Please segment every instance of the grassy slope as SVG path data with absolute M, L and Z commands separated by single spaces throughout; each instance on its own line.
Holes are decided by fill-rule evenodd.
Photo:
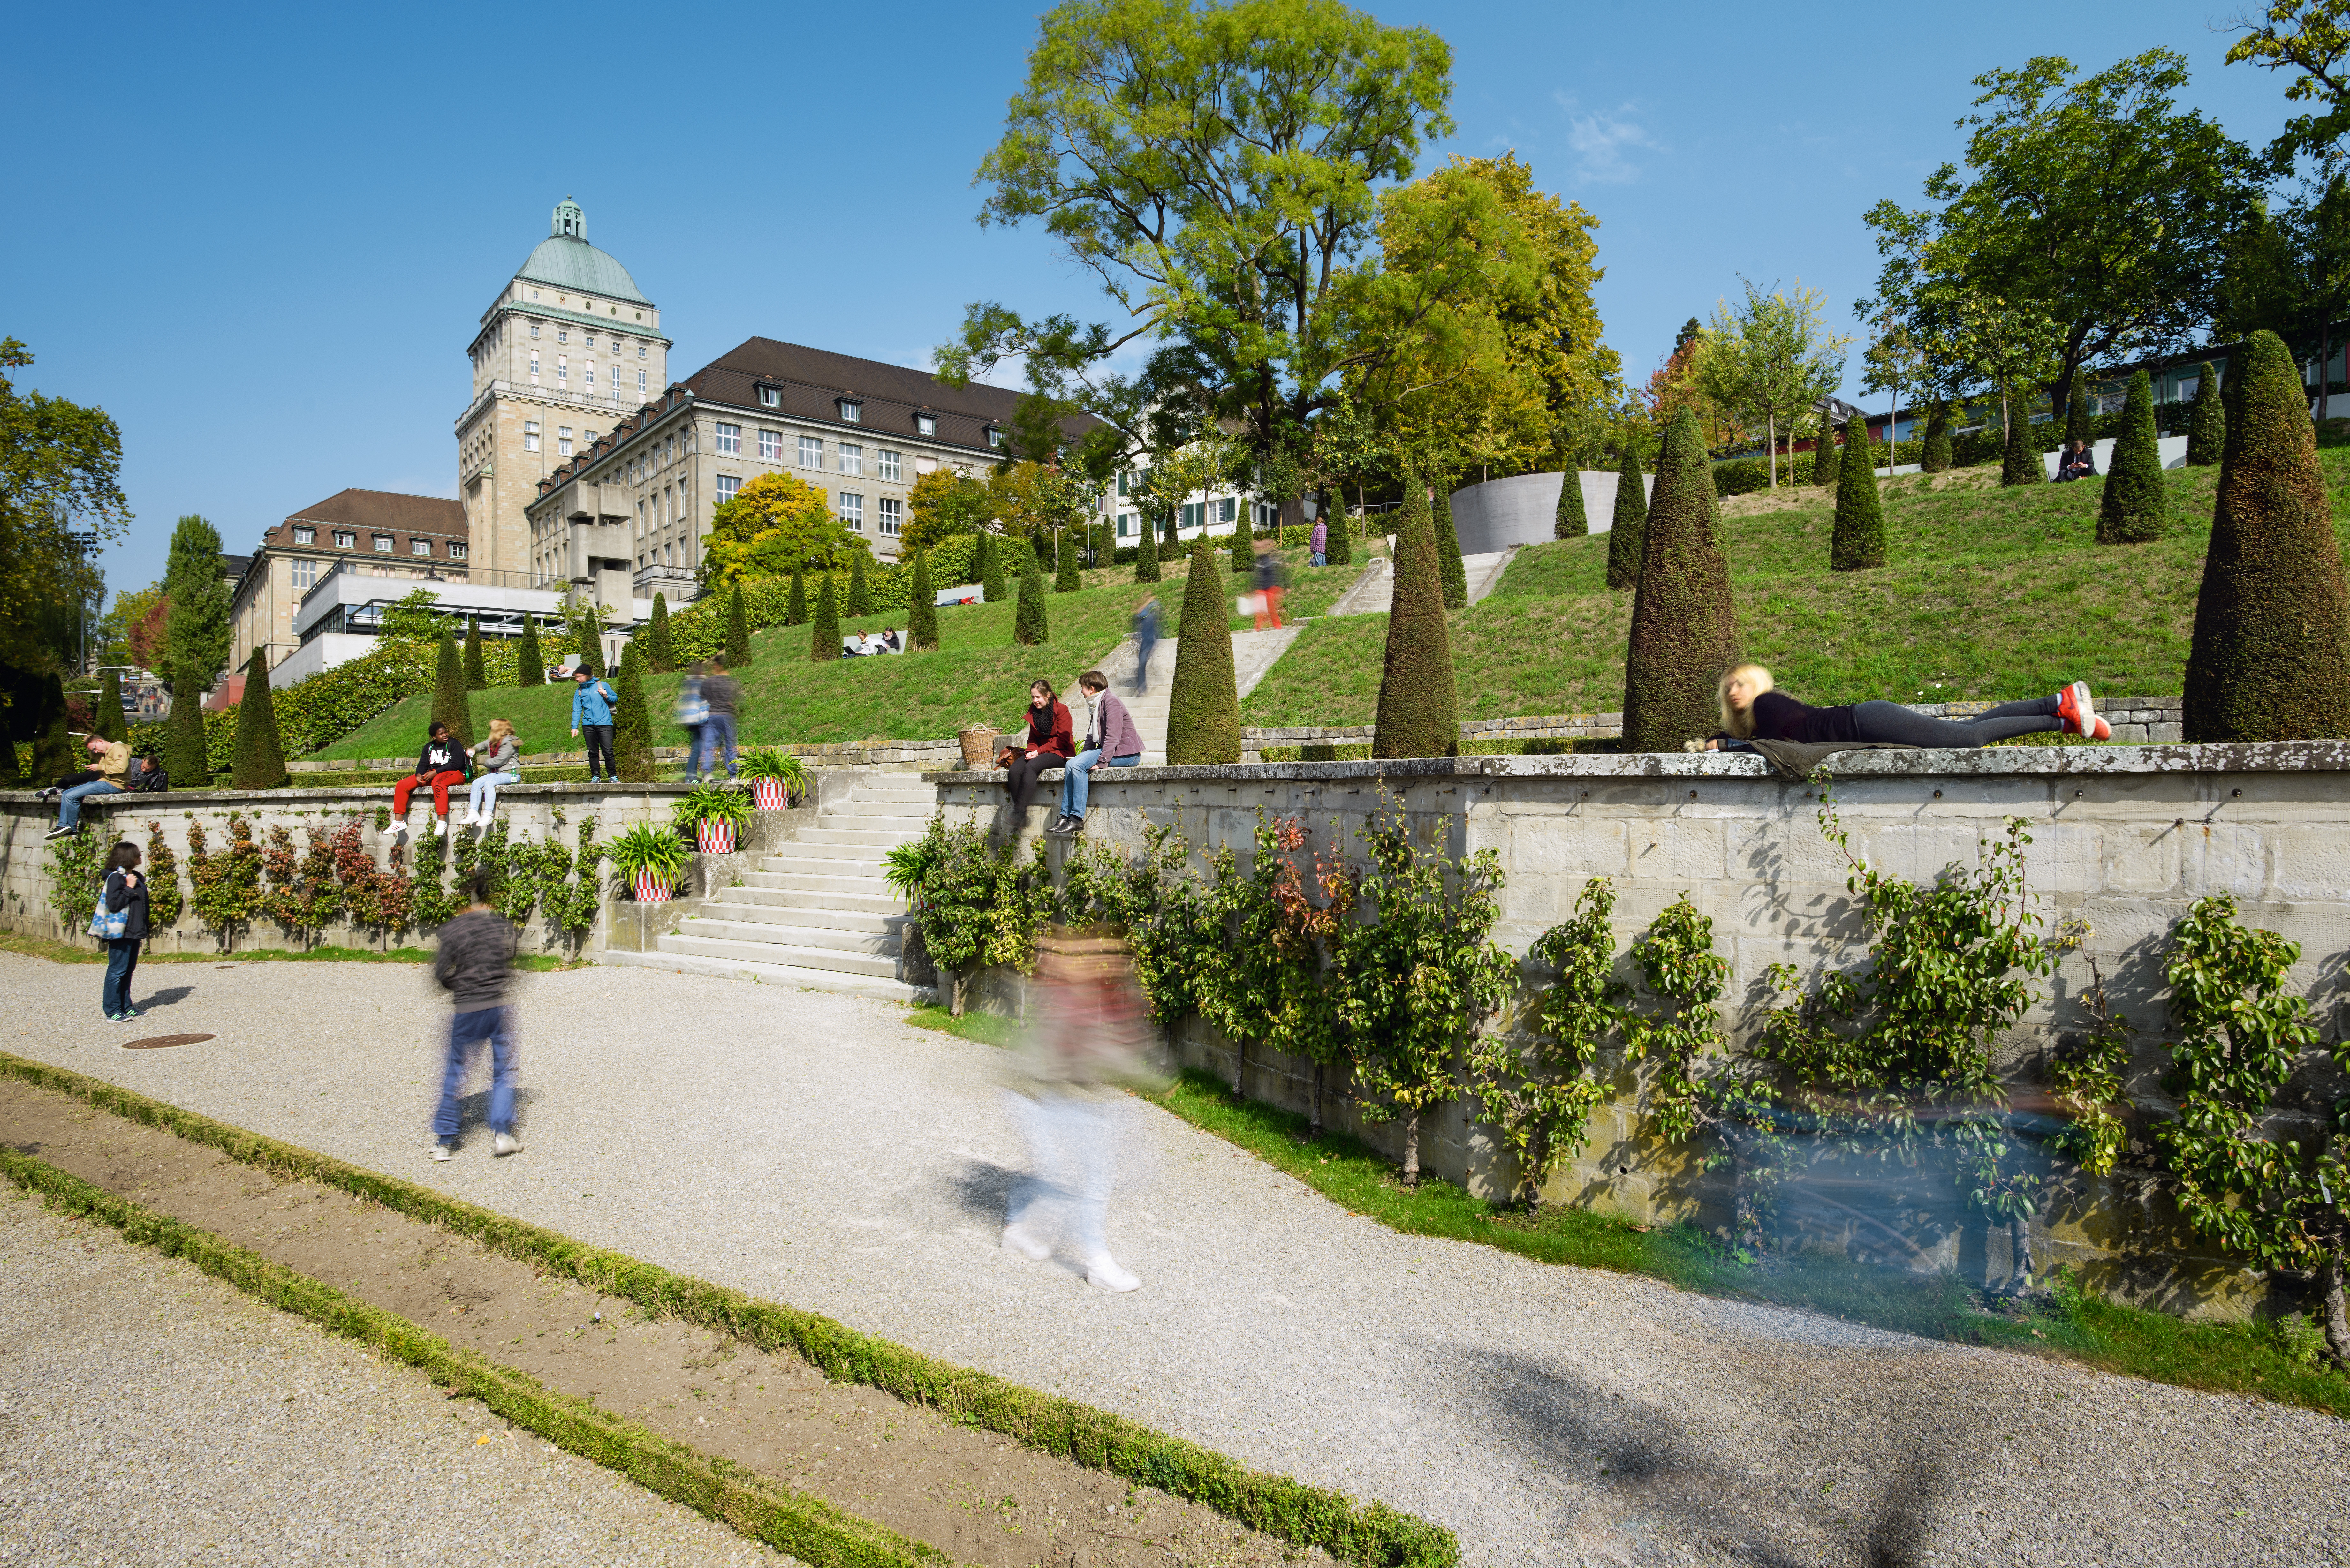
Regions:
M 1814 499 L 1722 521 L 1747 655 L 1773 668 L 1780 685 L 1817 704 L 1867 700 L 2012 699 L 2045 693 L 2075 678 L 2118 695 L 2180 691 L 2218 470 L 2168 472 L 2175 531 L 2153 545 L 2098 550 L 2093 541 L 2102 481 L 2001 491 L 1972 481 L 1935 488 L 1909 476 L 1886 483 L 1888 567 L 1834 575 L 1826 569 L 1833 506 Z M 1619 710 L 1631 596 L 1605 588 L 1606 535 L 1523 549 L 1492 597 L 1450 618 L 1461 714 L 1465 719 Z M 1328 618 L 1310 627 L 1243 704 L 1243 722 L 1260 725 L 1369 723 L 1374 718 L 1387 617 Z M 2350 449 L 2324 452 L 2338 533 L 2350 537 Z
M 946 608 L 938 613 L 941 647 L 935 652 L 816 663 L 808 660 L 809 628 L 778 628 L 753 634 L 753 666 L 736 672 L 745 690 L 737 732 L 745 745 L 949 737 L 965 723 L 994 722 L 1010 729 L 1019 722 L 1029 682 L 1041 675 L 1064 690 L 1086 668 L 1107 656 L 1126 634 L 1145 589 L 1133 582 L 1131 566 L 1085 574 L 1085 588 L 1047 598 L 1052 641 L 1034 649 L 1013 644 L 1014 603 Z M 569 749 L 570 687 L 504 688 L 473 694 L 476 731 L 493 715 L 512 720 L 526 753 Z M 431 698 L 422 694 L 401 703 L 313 756 L 326 760 L 414 755 L 421 744 Z M 1295 569 L 1290 602 L 1295 613 L 1311 615 L 1324 608 L 1358 576 L 1359 566 Z M 645 684 L 656 745 L 685 744 L 683 731 L 668 722 L 680 677 L 651 677 Z M 1159 587 L 1164 637 L 1180 635 L 1183 563 Z M 903 616 L 843 618 L 843 634 L 903 625 Z

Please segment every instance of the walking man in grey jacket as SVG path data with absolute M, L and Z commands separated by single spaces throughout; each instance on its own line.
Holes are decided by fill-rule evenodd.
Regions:
M 493 1134 L 493 1154 L 503 1157 L 522 1149 L 513 1129 L 519 1055 L 505 1000 L 516 943 L 514 928 L 490 905 L 493 892 L 489 872 L 478 869 L 468 881 L 469 907 L 442 928 L 433 972 L 438 983 L 452 992 L 452 1007 L 442 1091 L 433 1123 L 433 1160 L 448 1160 L 458 1149 L 460 1093 L 471 1063 L 485 1042 L 493 1054 L 493 1080 L 488 1119 Z

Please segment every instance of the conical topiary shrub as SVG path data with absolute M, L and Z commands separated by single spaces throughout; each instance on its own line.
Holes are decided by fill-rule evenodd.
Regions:
M 172 698 L 167 730 L 164 761 L 167 776 L 174 788 L 200 790 L 211 787 L 211 774 L 202 705 L 204 692 L 192 681 L 177 681 L 169 669 L 163 672 Z M 51 780 L 36 779 L 44 785 Z
M 463 650 L 463 673 L 468 691 L 485 691 L 489 684 L 484 664 L 478 614 L 468 617 L 468 628 Z
M 1441 558 L 1423 483 L 1417 475 L 1407 473 L 1394 544 L 1393 587 L 1373 742 L 1374 758 L 1457 755 L 1459 734 L 1448 626 L 1442 597 Z
M 1008 540 L 999 540 L 993 535 L 982 532 L 977 567 L 985 603 L 1001 604 L 1010 597 L 1009 582 L 1003 557 Z
M 2113 448 L 2102 493 L 2096 538 L 2100 545 L 2136 544 L 2155 541 L 2167 531 L 2167 500 L 2153 412 L 2151 380 L 2143 369 L 2134 374 L 2129 383 L 2120 430 Z
M 916 550 L 910 589 L 908 642 L 910 650 L 934 650 L 939 644 L 935 590 L 930 574 L 927 548 Z
M 875 613 L 867 574 L 867 559 L 864 551 L 858 551 L 853 556 L 845 612 L 853 617 L 866 617 Z
M 232 787 L 249 790 L 279 788 L 290 782 L 276 722 L 265 649 L 256 646 L 249 660 L 234 732 L 232 767 Z
M 642 688 L 642 662 L 633 642 L 624 646 L 615 683 L 613 763 L 617 778 L 627 783 L 650 783 L 658 777 L 652 744 L 650 716 Z
M 785 624 L 790 627 L 807 624 L 808 609 L 803 566 L 795 563 L 793 568 L 786 607 Z
M 1077 543 L 1074 534 L 1065 532 L 1059 543 L 1058 558 L 1055 576 L 1054 591 L 1061 593 L 1076 592 L 1082 587 Z
M 1841 462 L 1831 547 L 1831 570 L 1839 571 L 1871 569 L 1887 564 L 1881 499 L 1872 464 L 1869 461 L 1866 420 L 1856 417 L 1847 427 L 1845 460 Z
M 827 572 L 822 578 L 817 594 L 811 632 L 809 659 L 815 662 L 828 662 L 841 658 L 842 646 L 833 575 Z
M 1439 552 L 1443 607 L 1450 610 L 1464 609 L 1468 603 L 1465 572 L 1450 502 L 1448 483 L 1440 483 L 1436 486 L 1433 505 L 1433 532 Z
M 1936 400 L 1931 406 L 1925 432 L 1920 462 L 1921 471 L 1928 473 L 1946 472 L 1952 466 L 1953 455 L 1950 422 L 1950 405 L 1948 400 Z
M 2325 478 L 2317 462 L 2308 398 L 2292 355 L 2273 332 L 2255 332 L 2230 363 L 2229 421 L 2184 689 L 2184 739 L 2193 742 L 2350 738 L 2350 598 L 2331 521 Z
M 524 628 L 517 652 L 517 683 L 525 688 L 545 684 L 545 660 L 536 624 L 536 618 L 525 612 L 524 616 Z M 660 602 L 657 597 L 656 607 L 658 611 Z
M 2094 441 L 2094 414 L 2091 410 L 2089 388 L 2084 373 L 2076 369 L 2068 386 L 2064 443 L 2067 451 L 2075 439 L 2088 444 Z
M 724 659 L 731 668 L 746 668 L 751 661 L 752 653 L 743 587 L 739 579 L 733 584 L 728 608 L 727 629 L 723 650 Z M 827 588 L 831 581 L 827 575 Z
M 1578 470 L 1571 464 L 1563 472 L 1559 497 L 1555 510 L 1554 538 L 1560 539 L 1586 536 L 1590 532 Z
M 1236 522 L 1233 533 L 1230 537 L 1230 563 L 1232 571 L 1236 575 L 1246 574 L 1253 566 L 1253 554 L 1251 545 L 1251 529 L 1245 521 Z
M 1736 610 L 1716 529 L 1717 500 L 1703 440 L 1693 414 L 1684 410 L 1667 430 L 1645 532 L 1643 564 L 1633 608 L 1627 651 L 1622 745 L 1628 752 L 1678 752 L 1685 742 L 1709 736 L 1720 728 L 1716 681 L 1739 653 Z
M 1348 515 L 1342 500 L 1333 505 L 1326 492 L 1319 515 L 1326 522 L 1326 557 L 1328 564 L 1337 566 L 1351 564 L 1351 532 Z
M 33 725 L 32 774 L 43 787 L 54 784 L 59 778 L 85 769 L 86 752 L 77 746 L 70 733 L 68 710 L 60 678 L 53 672 L 37 678 L 37 706 Z
M 1049 641 L 1049 625 L 1045 597 L 1045 588 L 1042 571 L 1035 552 L 1026 552 L 1014 620 L 1014 643 L 1025 646 L 1042 645 Z
M 1240 759 L 1241 730 L 1224 577 L 1216 568 L 1215 548 L 1204 532 L 1193 540 L 1169 700 L 1166 758 L 1171 766 L 1238 763 Z
M 2003 434 L 2002 486 L 2029 485 L 2044 483 L 2047 477 L 2027 413 L 2020 407 L 2020 400 L 2011 400 L 2011 413 Z
M 2221 462 L 2227 431 L 2227 419 L 2219 379 L 2211 361 L 2203 361 L 2199 368 L 2199 384 L 2191 404 L 2188 446 L 2185 460 L 2189 467 L 2211 465 Z
M 656 591 L 647 628 L 643 640 L 644 657 L 649 672 L 658 674 L 672 673 L 677 670 L 664 593 Z
M 1835 490 L 1837 486 L 1839 476 L 1839 457 L 1835 437 L 1835 423 L 1831 414 L 1824 410 L 1820 416 L 1814 457 L 1813 478 L 1815 484 L 1825 489 Z
M 1636 588 L 1642 566 L 1646 520 L 1648 509 L 1647 490 L 1637 453 L 1627 441 L 1623 451 L 1617 485 L 1611 518 L 1611 529 L 1606 578 L 1608 588 L 1620 590 Z
M 128 741 L 128 727 L 123 716 L 119 671 L 111 667 L 105 670 L 99 691 L 94 697 L 93 732 L 109 741 Z M 14 761 L 12 755 L 8 761 L 13 770 Z
M 1139 530 L 1134 580 L 1138 583 L 1154 583 L 1161 580 L 1161 575 L 1157 528 L 1148 512 L 1138 513 Z
M 460 747 L 469 749 L 473 742 L 468 696 L 458 649 L 452 634 L 444 627 L 439 639 L 435 681 L 431 714 L 432 721 L 447 724 L 453 742 Z

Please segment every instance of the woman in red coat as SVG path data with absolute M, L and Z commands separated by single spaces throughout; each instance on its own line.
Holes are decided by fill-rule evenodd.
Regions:
M 1032 684 L 1032 704 L 1027 711 L 1028 730 L 1025 747 L 1018 749 L 1009 764 L 1006 784 L 1015 815 L 1025 816 L 1043 772 L 1062 766 L 1076 754 L 1071 717 L 1066 706 L 1056 700 L 1050 683 L 1040 679 Z

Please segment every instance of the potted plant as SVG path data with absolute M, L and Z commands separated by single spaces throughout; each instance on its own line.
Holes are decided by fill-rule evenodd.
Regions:
M 668 902 L 685 865 L 689 849 L 675 831 L 639 822 L 612 841 L 606 852 L 637 902 L 649 904 Z
M 733 854 L 740 830 L 747 824 L 752 808 L 751 797 L 743 791 L 712 784 L 699 784 L 679 802 L 674 808 L 672 821 L 677 829 L 692 832 L 698 848 L 704 854 Z
M 793 800 L 806 798 L 808 784 L 807 771 L 801 759 L 773 748 L 759 748 L 745 753 L 742 763 L 742 776 L 750 782 L 755 805 L 761 811 L 780 811 Z

